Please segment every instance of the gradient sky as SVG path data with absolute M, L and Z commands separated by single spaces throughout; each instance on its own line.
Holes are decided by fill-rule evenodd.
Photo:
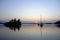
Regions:
M 6 20 L 9 19 L 7 20 L 14 18 L 18 18 L 16 19 L 20 18 L 22 20 L 37 21 L 39 21 L 40 15 L 42 16 L 42 20 L 46 21 L 49 20 L 55 20 L 60 18 L 60 0 L 0 0 L 0 5 L 1 3 L 0 9 L 1 13 L 0 11 L 0 19 L 4 20 L 5 18 Z

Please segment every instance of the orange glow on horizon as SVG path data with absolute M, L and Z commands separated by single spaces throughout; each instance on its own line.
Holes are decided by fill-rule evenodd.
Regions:
M 40 22 L 40 17 L 15 17 L 16 19 L 20 19 L 22 21 L 27 21 L 36 22 L 34 23 Z M 58 18 L 54 18 L 48 17 L 42 17 L 42 20 L 43 22 L 48 21 L 54 20 L 58 20 Z M 12 17 L 6 19 L 10 20 L 13 19 L 14 19 L 14 17 L 10 18 Z
M 40 21 L 40 18 L 35 17 L 33 18 L 25 17 L 27 18 L 20 18 L 23 20 L 27 21 L 38 22 Z M 43 17 L 42 20 L 42 21 L 46 21 L 55 20 L 58 18 L 51 18 L 45 17 L 47 18 Z

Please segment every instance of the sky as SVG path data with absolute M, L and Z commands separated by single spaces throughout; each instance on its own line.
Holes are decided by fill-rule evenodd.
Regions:
M 40 20 L 40 16 L 41 17 L 43 21 L 57 20 L 59 20 L 60 18 L 60 0 L 0 0 L 0 6 L 1 4 L 0 9 L 0 20 L 9 20 L 14 18 L 21 19 L 23 21 L 31 21 L 38 22 Z

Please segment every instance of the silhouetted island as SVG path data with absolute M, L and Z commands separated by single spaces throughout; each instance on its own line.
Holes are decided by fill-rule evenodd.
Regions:
M 60 21 L 58 21 L 53 24 L 56 24 L 59 28 L 60 26 Z
M 53 24 L 60 24 L 60 21 L 58 21 Z
M 8 22 L 4 23 L 4 25 L 10 29 L 15 31 L 16 29 L 20 30 L 21 26 L 21 22 L 20 19 L 16 20 L 16 19 L 17 18 L 13 19 Z
M 8 22 L 4 23 L 4 25 L 11 26 L 16 26 L 21 25 L 21 23 L 20 19 L 16 20 L 16 19 L 17 18 L 13 19 Z

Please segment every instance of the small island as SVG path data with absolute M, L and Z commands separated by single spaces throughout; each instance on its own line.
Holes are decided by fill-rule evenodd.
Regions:
M 60 21 L 58 21 L 53 24 L 56 24 L 59 28 L 60 26 Z
M 4 23 L 4 25 L 9 26 L 16 26 L 21 25 L 21 22 L 19 18 L 17 21 L 15 17 L 14 19 L 13 19 L 8 22 Z
M 53 24 L 60 24 L 60 21 L 58 21 Z

